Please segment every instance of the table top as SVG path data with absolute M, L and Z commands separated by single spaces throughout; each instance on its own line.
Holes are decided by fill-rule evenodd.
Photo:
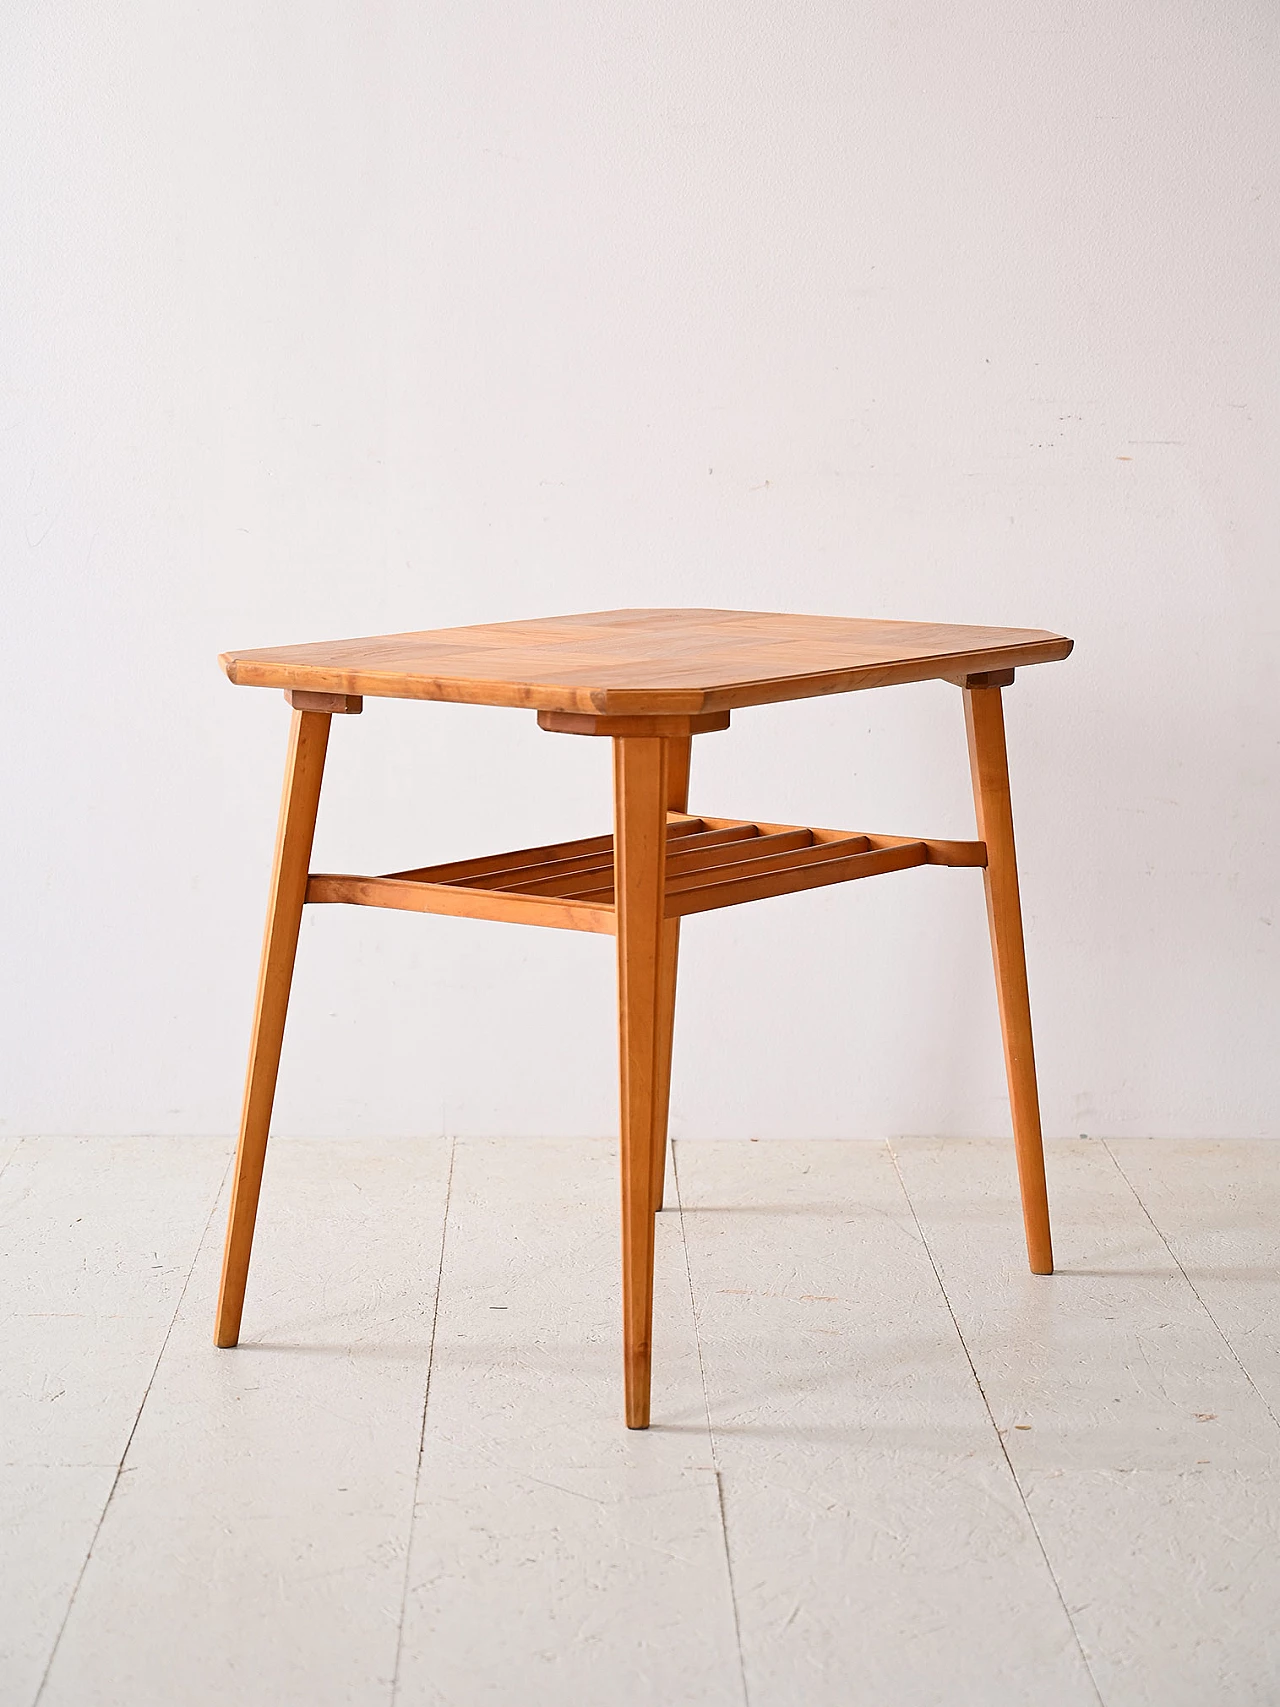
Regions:
M 725 610 L 654 608 L 610 611 L 225 653 L 219 660 L 233 684 L 602 714 L 695 714 L 901 683 L 960 676 L 1065 659 L 1073 641 L 1045 631 Z

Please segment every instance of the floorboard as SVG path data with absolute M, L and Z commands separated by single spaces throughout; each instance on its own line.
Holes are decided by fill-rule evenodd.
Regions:
M 678 1215 L 658 1217 L 653 1418 L 650 1431 L 628 1432 L 622 1422 L 617 1149 L 613 1142 L 458 1142 L 396 1698 L 403 1707 L 443 1703 L 578 1706 L 742 1707 L 730 1587 Z
M 101 1518 L 227 1165 L 229 1150 L 222 1140 L 45 1138 L 14 1144 L 0 1178 L 0 1289 L 5 1353 L 0 1368 L 0 1574 L 5 1612 L 0 1621 L 0 1701 L 24 1705 L 35 1697 Z
M 40 1707 L 171 1707 L 233 1702 L 239 1707 L 319 1707 L 390 1701 L 450 1161 L 447 1141 L 302 1142 L 272 1141 L 240 1348 L 217 1351 L 210 1336 L 222 1238 L 221 1213 L 211 1223 L 50 1670 Z
M 1280 1143 L 1265 1139 L 1249 1141 L 1135 1140 L 1109 1140 L 1107 1146 L 1156 1228 L 1274 1416 L 1280 1416 L 1280 1263 L 1276 1262 L 1280 1232 Z
M 1074 1635 L 983 1402 L 886 1147 L 868 1142 L 683 1143 L 678 1150 L 679 1182 L 751 1707 L 793 1707 L 793 1703 L 935 1703 L 947 1707 L 1025 1701 L 1074 1707 L 1097 1702 Z
M 117 1475 L 116 1467 L 103 1465 L 0 1466 L 0 1690 L 0 1701 L 7 1707 L 26 1707 L 35 1700 Z
M 1058 1273 L 1034 1278 L 1025 1265 L 1011 1143 L 1004 1141 L 682 1143 L 658 1227 L 653 1428 L 636 1434 L 622 1426 L 617 1157 L 612 1141 L 272 1141 L 241 1349 L 220 1353 L 210 1343 L 230 1148 L 223 1140 L 0 1140 L 0 1279 L 6 1350 L 0 1374 L 0 1698 L 4 1707 L 539 1707 L 882 1707 L 1274 1707 L 1280 1662 L 1280 1355 L 1280 1144 L 1078 1140 L 1048 1146 Z
M 1011 1147 L 996 1142 L 963 1144 L 918 1140 L 894 1145 L 908 1191 L 1106 1707 L 1247 1706 L 1274 1701 L 1280 1656 L 1274 1632 L 1280 1600 L 1280 1553 L 1275 1546 L 1280 1490 L 1280 1434 L 1267 1407 L 1102 1142 L 1082 1139 L 1048 1147 L 1057 1274 L 1031 1277 L 1021 1251 Z M 1218 1254 L 1230 1266 L 1229 1239 Z M 1199 1212 L 1189 1193 L 1185 1212 Z

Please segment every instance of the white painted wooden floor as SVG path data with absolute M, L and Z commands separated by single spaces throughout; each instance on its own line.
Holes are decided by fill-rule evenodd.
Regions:
M 218 1353 L 209 1342 L 230 1146 L 213 1140 L 29 1140 L 0 1150 L 4 1346 L 0 1410 L 0 1701 L 7 1707 L 382 1707 L 593 1706 L 938 1707 L 1239 1707 L 1280 1702 L 1280 1144 L 1083 1141 L 1050 1146 L 1058 1275 L 1026 1274 L 1008 1142 L 684 1143 L 659 1231 L 654 1428 L 635 1435 L 620 1422 L 616 1162 L 609 1142 L 272 1142 L 242 1348 Z

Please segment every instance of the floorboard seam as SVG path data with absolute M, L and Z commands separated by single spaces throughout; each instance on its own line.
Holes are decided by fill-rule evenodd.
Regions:
M 709 1395 L 698 1324 L 698 1316 L 683 1216 L 683 1207 L 676 1146 L 674 1142 L 670 1146 L 682 1250 L 688 1288 L 698 1364 L 703 1394 L 708 1440 L 715 1479 L 723 1549 L 729 1589 L 742 1698 L 745 1707 L 750 1707 L 737 1597 L 730 1552 L 723 1480 L 719 1466 L 715 1435 L 710 1415 Z
M 27 1141 L 27 1137 L 21 1137 L 14 1143 L 12 1148 L 0 1163 L 0 1179 L 4 1175 Z
M 31 1707 L 38 1707 L 43 1696 L 60 1646 L 95 1547 L 123 1475 L 129 1452 L 158 1371 L 218 1208 L 234 1157 L 229 1156 L 199 1237 L 195 1242 L 194 1252 L 133 1421 L 111 1484 L 75 1582 Z
M 450 1154 L 441 1231 L 440 1251 L 430 1333 L 419 1442 L 411 1504 L 409 1532 L 406 1542 L 405 1563 L 389 1701 L 393 1707 L 399 1691 L 400 1672 L 412 1553 L 425 1443 L 429 1394 L 434 1358 L 434 1349 L 448 1233 L 452 1186 L 457 1141 L 456 1137 L 450 1140 Z
M 1184 1266 L 1125 1171 L 1120 1161 L 1106 1140 L 1102 1138 L 1101 1144 L 1150 1225 L 1210 1322 L 1226 1346 L 1249 1386 L 1262 1404 L 1273 1424 L 1280 1429 L 1280 1419 L 1262 1391 L 1258 1387 L 1226 1333 L 1190 1277 Z
M 1101 1692 L 1068 1604 L 1002 1434 L 995 1420 L 991 1405 L 943 1281 L 937 1262 L 911 1198 L 891 1140 L 886 1146 L 910 1213 L 949 1315 L 989 1420 L 1001 1454 L 1073 1637 L 1083 1666 L 1100 1707 L 1105 1707 Z

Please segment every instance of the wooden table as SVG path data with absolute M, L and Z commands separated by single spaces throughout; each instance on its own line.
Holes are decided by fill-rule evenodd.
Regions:
M 983 869 L 1029 1261 L 1033 1273 L 1053 1270 L 1010 800 L 1001 693 L 1018 667 L 1066 658 L 1073 642 L 1047 632 L 717 610 L 645 608 L 228 653 L 220 661 L 234 684 L 283 689 L 293 712 L 218 1308 L 216 1344 L 237 1342 L 303 904 L 343 903 L 575 929 L 617 936 L 620 1050 L 623 1318 L 626 1423 L 634 1429 L 649 1425 L 654 1212 L 661 1209 L 680 920 L 689 914 L 924 865 Z M 534 711 L 543 730 L 614 739 L 614 834 L 379 875 L 311 873 L 310 858 L 331 715 L 360 713 L 363 695 L 518 707 Z M 687 810 L 692 737 L 726 728 L 735 708 L 940 678 L 963 688 L 979 840 L 952 841 L 693 815 Z

